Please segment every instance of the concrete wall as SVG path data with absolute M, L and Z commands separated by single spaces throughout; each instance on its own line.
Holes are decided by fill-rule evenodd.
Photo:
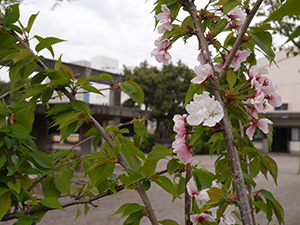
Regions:
M 300 103 L 299 99 L 300 93 L 300 55 L 296 56 L 291 56 L 288 58 L 286 57 L 286 53 L 283 51 L 276 53 L 275 60 L 278 66 L 278 67 L 273 63 L 269 68 L 269 62 L 264 58 L 258 60 L 257 63 L 258 66 L 268 69 L 269 73 L 267 77 L 272 80 L 273 84 L 278 86 L 278 90 L 277 92 L 282 98 L 282 103 L 288 103 L 288 111 L 300 111 Z M 269 108 L 272 110 L 272 107 Z

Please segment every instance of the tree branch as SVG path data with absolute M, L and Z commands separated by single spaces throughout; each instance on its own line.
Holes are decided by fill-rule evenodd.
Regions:
M 234 143 L 234 140 L 229 119 L 226 106 L 220 92 L 213 81 L 211 85 L 215 87 L 213 91 L 216 98 L 221 104 L 224 112 L 224 116 L 222 122 L 221 120 L 221 125 L 225 143 L 228 151 L 229 162 L 231 167 L 235 188 L 237 192 L 237 203 L 239 207 L 242 219 L 243 225 L 253 225 L 247 194 L 247 190 L 245 186 L 238 153 Z M 184 6 L 191 16 L 191 17 L 195 23 L 195 34 L 197 38 L 200 45 L 202 54 L 205 62 L 210 64 L 213 70 L 213 77 L 216 81 L 218 80 L 211 57 L 209 53 L 208 43 L 205 37 L 203 28 L 198 16 L 198 12 L 193 0 L 181 0 L 180 3 Z M 225 70 L 232 61 L 233 57 L 226 59 L 226 66 L 222 68 L 224 75 L 227 69 Z M 243 29 L 247 29 L 247 24 L 249 25 L 251 20 L 248 18 L 246 24 L 244 24 Z M 239 45 L 238 43 L 234 45 L 237 51 Z M 240 42 L 242 39 L 244 35 L 240 35 Z M 231 53 L 234 57 L 235 54 L 232 50 Z M 258 8 L 259 4 L 254 4 Z M 256 1 L 261 3 L 262 0 Z M 252 12 L 256 12 L 254 9 Z M 220 81 L 223 79 L 219 79 Z
M 227 58 L 224 63 L 219 75 L 219 82 L 221 83 L 225 76 L 227 72 L 229 66 L 234 58 L 235 55 L 237 51 L 242 44 L 243 39 L 246 32 L 252 20 L 263 0 L 257 0 L 254 6 L 248 16 L 247 16 L 245 21 L 241 29 L 236 41 L 231 50 Z
M 24 210 L 17 211 L 13 213 L 7 214 L 0 220 L 2 221 L 6 221 L 11 220 L 17 218 L 19 218 L 19 215 L 23 214 L 30 215 L 37 212 L 42 212 L 47 211 L 54 210 L 56 209 L 45 207 L 47 206 L 42 206 L 40 207 L 32 208 Z M 63 206 L 61 207 L 66 208 L 74 205 L 85 204 L 92 204 L 94 207 L 95 205 L 91 203 L 101 198 L 114 194 L 115 193 L 109 190 L 101 194 L 94 196 L 90 198 L 84 199 L 74 200 L 61 205 Z M 121 190 L 125 189 L 125 184 L 121 185 L 119 185 L 115 187 L 116 192 L 123 191 Z
M 191 225 L 192 223 L 190 219 L 191 209 L 191 197 L 188 192 L 186 187 L 185 190 L 185 224 L 187 225 Z M 190 163 L 187 164 L 186 175 L 186 181 L 185 186 L 187 186 L 187 184 L 192 177 L 192 167 Z
M 150 220 L 153 225 L 158 225 L 158 222 L 153 209 L 150 201 L 145 191 L 142 186 L 139 182 L 138 182 L 134 184 L 136 189 L 142 200 L 146 208 Z M 103 128 L 93 116 L 89 115 L 89 120 L 95 127 L 109 145 L 112 148 L 116 146 L 116 145 L 110 137 Z M 17 39 L 22 46 L 35 56 L 36 61 L 39 66 L 44 70 L 48 69 L 48 68 L 35 54 L 30 48 L 28 44 L 17 34 L 13 31 L 11 31 L 11 35 Z M 118 156 L 118 161 L 122 166 L 125 169 L 130 170 L 131 168 L 127 161 L 121 152 L 119 152 L 117 156 Z M 59 89 L 71 100 L 76 100 L 76 97 L 70 93 L 64 88 Z

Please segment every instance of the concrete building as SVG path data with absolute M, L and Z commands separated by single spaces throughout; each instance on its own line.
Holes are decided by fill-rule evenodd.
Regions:
M 268 60 L 264 58 L 258 60 L 258 66 L 268 69 L 269 73 L 267 77 L 272 80 L 272 83 L 278 87 L 277 93 L 282 97 L 282 106 L 277 108 L 270 107 L 265 116 L 272 120 L 274 129 L 272 151 L 277 152 L 286 152 L 299 154 L 300 150 L 300 74 L 300 55 L 287 57 L 285 51 L 277 52 L 275 59 L 276 63 L 269 64 Z M 268 143 L 265 137 L 260 141 L 256 141 L 255 143 L 259 149 L 265 152 L 269 152 Z
M 89 104 L 91 109 L 94 113 L 94 117 L 102 126 L 115 125 L 130 121 L 139 115 L 150 117 L 150 112 L 138 109 L 121 107 L 122 99 L 122 91 L 119 89 L 110 89 L 102 93 L 104 97 L 97 95 L 103 98 L 102 101 L 92 96 L 87 97 L 83 94 L 75 97 L 79 100 L 84 100 Z M 38 104 L 35 110 L 35 121 L 33 126 L 33 130 L 31 135 L 35 137 L 35 141 L 38 149 L 48 152 L 59 149 L 71 147 L 67 142 L 77 142 L 86 138 L 83 136 L 91 127 L 91 125 L 86 123 L 80 128 L 79 132 L 73 135 L 63 143 L 60 142 L 59 132 L 54 129 L 49 129 L 50 118 L 45 118 L 46 107 Z M 113 81 L 109 80 L 91 80 L 97 84 L 102 85 L 105 87 L 111 87 L 114 83 L 125 81 L 125 77 L 120 74 L 113 73 L 93 68 L 91 68 L 87 62 L 77 63 L 62 63 L 72 69 L 73 73 L 76 74 L 76 78 L 79 78 L 83 76 L 89 78 L 95 75 L 99 75 L 103 73 L 108 73 L 113 77 Z M 80 151 L 80 155 L 85 155 L 92 151 L 92 140 L 91 140 L 77 147 L 76 150 Z M 54 68 L 55 61 L 47 59 L 43 62 L 50 68 Z M 54 106 L 57 102 L 57 100 L 50 101 L 50 107 Z M 68 98 L 64 97 L 62 100 L 68 102 Z

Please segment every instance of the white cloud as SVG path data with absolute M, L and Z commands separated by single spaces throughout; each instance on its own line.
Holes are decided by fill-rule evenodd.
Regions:
M 32 30 L 32 34 L 44 37 L 52 36 L 67 40 L 67 41 L 53 46 L 56 54 L 56 58 L 63 53 L 63 61 L 91 60 L 93 56 L 101 55 L 117 59 L 121 68 L 124 64 L 127 66 L 138 66 L 142 61 L 147 60 L 150 65 L 161 66 L 150 54 L 154 47 L 154 42 L 160 35 L 154 29 L 154 14 L 150 14 L 154 7 L 154 1 L 128 0 L 112 0 L 108 1 L 84 0 L 63 1 L 60 5 L 53 10 L 51 9 L 55 2 L 54 0 L 45 1 L 29 0 L 25 1 L 20 7 L 21 13 L 21 20 L 25 25 L 30 15 L 40 11 Z M 177 41 L 170 51 L 172 57 L 172 62 L 176 63 L 179 59 L 192 68 L 197 64 L 198 45 L 195 37 L 192 37 L 185 46 L 181 40 Z M 46 57 L 51 57 L 47 50 L 43 50 L 42 54 Z

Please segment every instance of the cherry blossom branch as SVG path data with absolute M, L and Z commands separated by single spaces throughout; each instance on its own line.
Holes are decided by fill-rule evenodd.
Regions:
M 158 222 L 152 206 L 150 201 L 145 191 L 142 186 L 138 181 L 134 185 L 144 204 L 148 214 L 150 220 L 153 225 L 158 225 Z M 94 126 L 100 134 L 109 145 L 112 148 L 116 146 L 114 142 L 99 123 L 93 116 L 89 115 L 88 119 Z M 22 46 L 35 56 L 35 59 L 38 65 L 44 70 L 48 69 L 48 68 L 35 54 L 31 49 L 27 43 L 17 34 L 13 31 L 11 31 L 11 35 L 17 39 Z M 131 168 L 127 161 L 121 152 L 119 152 L 117 156 L 118 158 L 118 163 L 125 169 L 130 170 Z M 76 100 L 76 97 L 70 93 L 64 88 L 59 89 L 65 94 L 65 96 L 71 100 Z
M 25 214 L 27 215 L 31 215 L 37 212 L 43 212 L 52 210 L 56 210 L 55 209 L 46 207 L 47 206 L 40 206 L 42 207 L 38 207 L 22 210 L 7 214 L 0 220 L 2 221 L 6 221 L 11 220 L 17 218 L 19 218 L 19 215 Z M 74 205 L 85 204 L 90 204 L 94 206 L 95 207 L 97 207 L 97 205 L 93 204 L 92 203 L 97 200 L 115 193 L 110 190 L 107 191 L 101 194 L 94 196 L 90 198 L 84 199 L 74 200 L 61 205 L 63 206 L 61 207 L 66 208 Z M 125 184 L 121 185 L 119 185 L 115 187 L 116 193 L 125 189 Z
M 249 195 L 250 199 L 249 197 L 250 208 L 253 222 L 254 225 L 258 224 L 256 222 L 256 220 L 255 205 L 253 203 L 254 200 L 253 189 L 252 185 L 249 183 L 247 183 L 247 188 Z M 238 120 L 240 129 L 241 137 L 245 137 L 243 126 L 241 120 Z M 245 160 L 248 165 L 249 165 L 249 160 L 248 155 L 246 155 L 246 159 Z M 246 171 L 246 173 L 249 174 L 249 169 L 247 166 Z
M 249 15 L 247 15 L 246 19 L 241 29 L 236 41 L 231 50 L 227 58 L 226 59 L 222 68 L 219 75 L 219 82 L 221 83 L 225 76 L 227 72 L 229 66 L 234 58 L 235 55 L 239 48 L 242 44 L 244 37 L 245 34 L 254 16 L 259 8 L 259 7 L 263 1 L 264 0 L 257 0 Z
M 190 225 L 192 224 L 190 219 L 191 209 L 191 197 L 188 192 L 187 188 L 185 188 L 185 223 L 186 225 Z M 187 164 L 186 173 L 186 181 L 185 186 L 187 186 L 187 184 L 192 177 L 192 167 L 190 163 Z
M 0 100 L 4 98 L 10 94 L 10 91 L 7 91 L 7 92 L 3 94 L 0 96 Z
M 247 190 L 245 186 L 238 153 L 234 143 L 234 140 L 229 119 L 225 103 L 220 92 L 216 89 L 212 89 L 216 98 L 221 104 L 224 112 L 224 116 L 221 125 L 225 143 L 228 151 L 229 162 L 231 167 L 233 178 L 234 183 L 237 193 L 237 203 L 239 207 L 243 224 L 246 225 L 253 225 L 247 194 Z M 180 2 L 190 14 L 193 21 L 197 21 L 194 23 L 195 29 L 195 34 L 197 38 L 200 45 L 202 54 L 205 62 L 210 64 L 213 71 L 213 78 L 218 81 L 216 74 L 213 63 L 211 57 L 209 53 L 208 45 L 207 41 L 205 37 L 203 28 L 198 16 L 198 12 L 193 0 L 180 0 Z M 228 60 L 229 65 L 232 62 Z M 212 86 L 215 84 L 211 82 Z

